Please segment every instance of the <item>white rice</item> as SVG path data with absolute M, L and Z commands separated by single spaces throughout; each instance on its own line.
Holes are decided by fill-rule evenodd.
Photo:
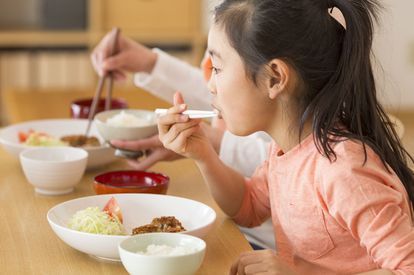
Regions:
M 135 253 L 144 255 L 161 256 L 179 256 L 191 254 L 197 251 L 193 248 L 187 248 L 182 246 L 170 247 L 172 246 L 162 245 L 158 245 L 152 244 L 147 247 L 147 252 L 139 251 Z
M 148 126 L 151 124 L 148 120 L 136 116 L 125 112 L 126 111 L 121 111 L 120 113 L 112 117 L 107 119 L 106 122 L 107 124 L 115 126 L 127 127 Z

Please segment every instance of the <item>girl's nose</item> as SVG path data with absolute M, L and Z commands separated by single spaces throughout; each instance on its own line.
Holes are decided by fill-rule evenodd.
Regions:
M 217 94 L 215 80 L 214 81 L 215 77 L 213 76 L 212 76 L 207 84 L 207 88 L 209 92 L 210 90 L 210 93 L 215 94 Z

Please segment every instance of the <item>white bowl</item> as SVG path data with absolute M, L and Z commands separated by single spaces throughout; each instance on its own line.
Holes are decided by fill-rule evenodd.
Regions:
M 20 160 L 23 171 L 29 183 L 33 185 L 37 193 L 49 195 L 59 195 L 69 193 L 73 191 L 74 187 L 81 179 L 85 171 L 87 162 L 88 154 L 85 150 L 71 147 L 39 147 L 25 150 L 20 153 Z
M 203 261 L 207 244 L 201 239 L 193 236 L 171 233 L 152 233 L 133 236 L 126 239 L 121 242 L 118 247 L 122 263 L 128 272 L 132 275 L 154 275 L 158 274 L 179 275 L 192 275 L 196 273 Z M 146 255 L 135 253 L 138 251 L 147 252 L 147 247 L 152 244 L 159 245 L 166 245 L 170 247 L 181 247 L 194 249 L 194 253 L 183 255 L 175 256 Z
M 120 260 L 118 248 L 118 244 L 130 236 L 133 228 L 151 223 L 154 218 L 164 216 L 175 216 L 187 231 L 174 234 L 187 234 L 201 238 L 205 236 L 213 224 L 216 218 L 216 213 L 212 208 L 199 202 L 188 199 L 166 195 L 148 194 L 112 194 L 108 195 L 100 195 L 81 198 L 68 201 L 60 204 L 54 207 L 48 212 L 47 217 L 49 223 L 56 234 L 68 245 L 82 252 L 106 259 L 115 260 Z M 99 207 L 103 208 L 113 196 L 122 210 L 123 222 L 128 236 L 119 236 L 101 235 L 81 232 L 69 229 L 67 225 L 69 221 L 76 212 L 91 207 Z
M 157 123 L 157 116 L 155 112 L 144 110 L 139 110 L 128 109 L 124 110 L 114 110 L 104 111 L 99 113 L 95 115 L 94 120 L 98 129 L 100 133 L 107 142 L 113 139 L 134 140 L 150 137 L 154 135 L 158 132 Z M 116 126 L 106 123 L 107 119 L 113 117 L 121 112 L 125 112 L 127 114 L 131 114 L 139 118 L 147 120 L 151 125 L 143 126 L 126 127 L 124 126 Z
M 24 122 L 8 126 L 0 130 L 0 142 L 3 147 L 9 154 L 18 159 L 21 151 L 35 147 L 20 144 L 19 142 L 18 135 L 19 131 L 27 132 L 31 129 L 49 134 L 59 138 L 70 135 L 80 135 L 85 134 L 88 123 L 88 119 L 49 119 L 45 120 L 40 120 Z M 118 158 L 114 155 L 115 149 L 109 146 L 101 136 L 96 127 L 95 123 L 92 122 L 89 135 L 97 137 L 103 145 L 102 146 L 81 148 L 87 151 L 89 155 L 87 165 L 87 170 L 95 169 L 115 161 Z

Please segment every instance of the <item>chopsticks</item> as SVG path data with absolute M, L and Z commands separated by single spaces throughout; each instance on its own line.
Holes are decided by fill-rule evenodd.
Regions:
M 105 79 L 108 78 L 107 94 L 105 101 L 105 110 L 109 110 L 111 106 L 112 92 L 113 77 L 112 72 L 108 72 L 106 76 L 99 78 L 97 86 L 93 100 L 89 111 L 88 120 L 88 124 L 84 138 L 85 141 L 88 135 L 93 118 L 96 112 L 97 106 L 100 99 L 101 94 L 103 87 Z M 112 31 L 109 51 L 108 56 L 113 56 L 117 50 L 116 46 L 120 30 L 115 26 Z
M 216 117 L 218 114 L 215 110 L 213 111 L 192 110 L 187 110 L 183 112 L 182 113 L 182 114 L 189 115 L 190 118 L 203 118 Z M 156 108 L 155 113 L 160 115 L 164 115 L 166 114 L 168 109 L 157 109 Z

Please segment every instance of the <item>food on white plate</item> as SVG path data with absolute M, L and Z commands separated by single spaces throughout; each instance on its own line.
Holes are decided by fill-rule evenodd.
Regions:
M 105 206 L 101 212 L 100 207 L 89 207 L 83 210 L 78 211 L 72 218 L 68 223 L 68 227 L 71 229 L 83 232 L 96 234 L 109 235 L 126 235 L 122 222 L 122 215 L 119 207 L 114 198 L 112 197 L 110 201 Z
M 31 129 L 27 132 L 18 131 L 18 136 L 19 140 L 22 145 L 35 146 L 65 146 L 80 147 L 99 146 L 101 145 L 99 141 L 96 137 L 88 137 L 85 141 L 83 135 L 73 135 L 61 137 L 60 139 L 48 134 L 33 130 L 34 129 Z
M 189 248 L 181 246 L 177 246 L 173 247 L 165 245 L 166 244 L 160 245 L 150 244 L 152 245 L 147 246 L 146 251 L 146 252 L 142 251 L 138 251 L 135 253 L 144 255 L 163 256 L 179 256 L 191 254 L 196 252 L 196 249 L 192 248 Z
M 91 146 L 89 147 L 101 146 L 101 144 L 99 140 L 95 137 L 87 137 L 85 140 L 84 135 L 71 135 L 69 136 L 65 136 L 60 138 L 60 140 L 61 140 L 68 143 L 70 146 L 75 147 L 80 147 Z
M 186 230 L 177 219 L 173 216 L 163 216 L 159 218 L 154 218 L 150 225 L 149 224 L 135 228 L 132 231 L 132 235 L 142 234 L 146 233 L 163 232 L 167 232 L 171 233 L 180 232 L 186 231 Z
M 68 228 L 75 230 L 88 233 L 108 235 L 126 235 L 126 234 L 123 224 L 123 219 L 121 209 L 113 196 L 101 211 L 99 207 L 89 207 L 83 210 L 77 211 L 76 213 L 68 223 Z M 132 235 L 157 232 L 168 232 L 170 233 L 187 231 L 174 216 L 163 216 L 159 218 L 154 218 L 151 224 L 146 225 L 135 228 L 132 231 Z
M 118 204 L 114 198 L 115 197 L 112 197 L 109 202 L 105 205 L 102 211 L 103 211 L 107 212 L 110 216 L 114 216 L 114 215 L 119 219 L 121 223 L 123 223 L 123 219 L 121 210 Z
M 135 115 L 124 112 L 126 111 L 121 111 L 120 113 L 115 115 L 111 117 L 106 120 L 106 123 L 113 126 L 128 127 L 135 127 L 148 126 L 152 124 L 147 120 L 143 118 L 135 116 Z
M 43 133 L 30 129 L 28 133 L 20 132 L 18 134 L 19 140 L 21 144 L 31 146 L 68 146 L 70 145 L 66 142 L 62 141 L 59 139 L 54 137 L 54 136 Z

